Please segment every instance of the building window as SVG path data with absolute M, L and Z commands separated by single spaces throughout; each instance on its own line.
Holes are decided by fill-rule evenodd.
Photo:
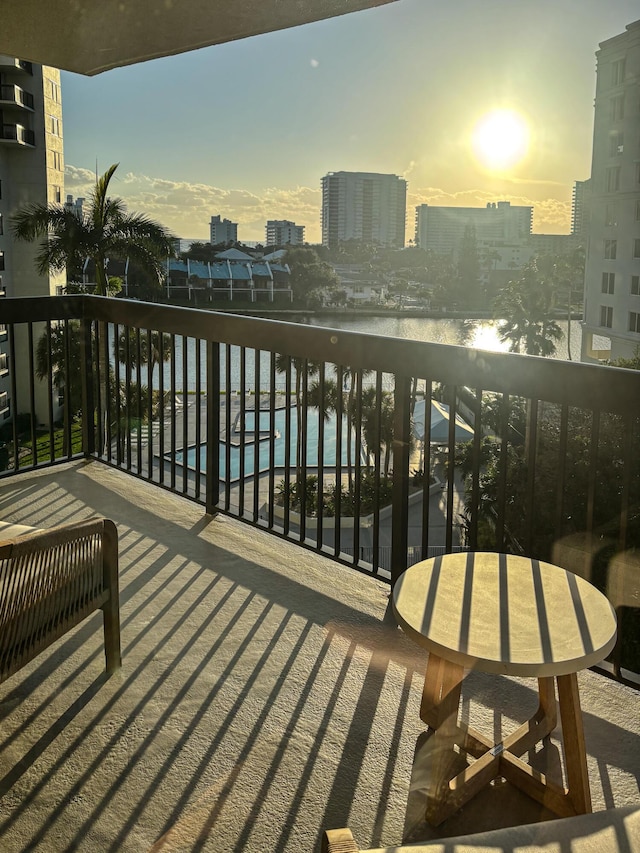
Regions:
M 640 221 L 640 200 L 638 200 L 637 202 L 636 200 L 635 213 L 635 219 L 636 221 Z
M 53 185 L 52 190 L 54 203 L 59 204 L 61 203 L 62 191 L 60 186 Z
M 4 253 L 3 251 L 0 251 L 0 271 L 4 271 L 5 270 L 5 266 Z
M 622 94 L 611 98 L 610 103 L 610 117 L 611 121 L 618 121 L 624 119 L 624 95 Z
M 635 238 L 634 241 L 633 259 L 640 259 L 640 238 Z
M 621 155 L 624 150 L 624 135 L 622 131 L 612 132 L 610 139 L 610 146 L 609 155 L 613 157 Z
M 640 313 L 630 312 L 629 315 L 629 331 L 637 333 L 640 333 Z
M 620 167 L 617 166 L 607 168 L 606 173 L 606 179 L 605 183 L 606 187 L 606 192 L 618 192 L 620 185 Z
M 605 215 L 604 222 L 605 226 L 617 226 L 617 207 L 616 203 L 607 203 L 605 206 Z
M 52 162 L 53 168 L 59 171 L 62 170 L 62 160 L 61 153 L 57 151 L 52 151 Z
M 612 328 L 613 314 L 613 306 L 600 306 L 600 326 L 607 328 Z
M 57 103 L 60 103 L 60 89 L 59 85 L 55 82 L 49 78 L 49 95 L 52 100 Z
M 604 258 L 611 260 L 616 259 L 617 253 L 617 239 L 609 239 L 611 240 L 604 239 Z
M 0 215 L 0 235 L 3 235 L 4 231 L 3 230 L 3 216 L 1 212 Z
M 631 275 L 631 295 L 640 295 L 640 275 Z
M 59 136 L 61 135 L 61 123 L 59 117 L 49 115 L 49 132 L 54 135 Z
M 617 86 L 623 83 L 625 75 L 625 58 L 622 58 L 611 63 L 611 86 Z
M 607 294 L 614 294 L 615 278 L 615 273 L 603 272 L 602 277 L 601 292 Z

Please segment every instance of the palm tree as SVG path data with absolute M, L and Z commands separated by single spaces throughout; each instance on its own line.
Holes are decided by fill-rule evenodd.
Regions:
M 94 262 L 96 274 L 96 294 L 106 296 L 110 292 L 106 266 L 109 258 L 129 259 L 155 275 L 160 283 L 165 258 L 173 253 L 172 236 L 159 224 L 141 214 L 128 214 L 121 198 L 111 198 L 107 195 L 109 184 L 119 164 L 114 164 L 97 180 L 85 211 L 70 210 L 58 204 L 32 204 L 17 212 L 11 221 L 13 235 L 16 240 L 32 242 L 42 237 L 41 249 L 36 256 L 36 265 L 39 273 L 70 271 L 80 268 L 87 257 Z
M 320 364 L 301 357 L 290 357 L 279 353 L 276 357 L 275 363 L 277 372 L 287 374 L 292 364 L 295 374 L 295 397 L 297 430 L 296 453 L 296 481 L 300 492 L 302 488 L 303 449 L 304 445 L 303 424 L 303 418 L 302 411 L 306 401 L 303 386 L 303 377 L 311 378 L 318 374 L 320 368 Z
M 388 477 L 391 464 L 394 429 L 394 395 L 388 391 L 383 391 L 379 400 L 375 387 L 369 387 L 364 390 L 362 394 L 363 434 L 366 451 L 367 461 L 378 452 L 382 451 L 384 456 L 383 471 L 384 478 Z
M 137 330 L 131 327 L 120 331 L 117 342 L 114 340 L 114 353 L 121 364 L 129 364 L 132 369 L 138 371 L 141 366 L 148 365 L 148 380 L 154 369 L 161 361 L 168 362 L 172 355 L 172 340 L 170 334 L 153 331 L 148 335 L 140 330 L 140 364 L 138 364 L 138 349 Z
M 520 278 L 511 282 L 500 291 L 495 303 L 496 316 L 504 320 L 499 330 L 499 336 L 502 341 L 509 341 L 511 352 L 524 352 L 529 355 L 549 356 L 555 352 L 557 343 L 562 337 L 562 332 L 554 317 L 555 290 L 551 280 L 541 275 L 534 260 L 524 267 Z
M 109 281 L 106 268 L 109 258 L 128 258 L 153 275 L 160 285 L 164 259 L 173 253 L 172 236 L 159 224 L 141 214 L 128 214 L 121 198 L 111 198 L 107 195 L 109 184 L 119 164 L 113 164 L 96 182 L 85 211 L 70 210 L 58 204 L 32 204 L 17 212 L 11 219 L 12 234 L 16 240 L 30 242 L 43 238 L 35 261 L 39 273 L 67 270 L 67 274 L 81 267 L 87 257 L 95 263 L 96 295 L 109 296 Z M 101 406 L 105 417 L 104 434 L 106 439 L 107 396 L 104 381 L 100 387 Z M 108 368 L 106 355 L 101 347 L 100 352 L 100 375 L 105 378 Z M 101 338 L 106 341 L 106 324 L 101 323 Z
M 353 455 L 352 451 L 353 447 L 352 436 L 355 430 L 355 424 L 357 413 L 357 399 L 361 397 L 363 392 L 362 385 L 362 379 L 373 371 L 366 369 L 359 371 L 355 370 L 350 367 L 345 367 L 343 371 L 343 380 L 345 389 L 348 383 L 349 387 L 348 393 L 345 396 L 344 409 L 347 420 L 347 464 L 349 488 L 353 489 L 354 484 L 353 467 Z

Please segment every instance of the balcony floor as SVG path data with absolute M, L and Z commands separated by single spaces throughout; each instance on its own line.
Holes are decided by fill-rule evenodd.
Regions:
M 45 527 L 98 514 L 113 518 L 119 527 L 123 668 L 105 679 L 100 614 L 96 614 L 0 687 L 0 844 L 2 850 L 169 851 L 313 851 L 322 828 L 349 825 L 362 846 L 399 843 L 403 835 L 437 838 L 547 816 L 505 784 L 493 786 L 435 831 L 421 821 L 421 778 L 413 756 L 423 728 L 418 714 L 425 656 L 396 629 L 384 622 L 389 587 L 229 518 L 205 518 L 201 507 L 97 463 L 76 463 L 0 481 L 0 518 Z M 580 680 L 594 809 L 637 803 L 640 763 L 638 693 L 594 673 L 583 672 Z M 533 682 L 474 674 L 465 681 L 463 712 L 494 733 L 530 715 L 536 704 Z M 531 760 L 557 766 L 558 741 L 554 739 Z

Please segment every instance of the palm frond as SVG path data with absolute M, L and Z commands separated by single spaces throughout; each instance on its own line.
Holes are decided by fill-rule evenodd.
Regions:
M 31 204 L 15 213 L 10 219 L 12 234 L 16 240 L 31 242 L 40 237 L 47 236 L 49 232 L 55 230 L 58 225 L 65 220 L 67 211 L 59 205 Z

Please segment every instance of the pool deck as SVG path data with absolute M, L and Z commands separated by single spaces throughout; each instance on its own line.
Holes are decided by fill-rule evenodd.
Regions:
M 254 504 L 254 487 L 258 483 L 258 504 L 263 509 L 269 502 L 269 471 L 264 471 L 256 478 L 252 475 L 245 478 L 242 491 L 242 508 L 239 480 L 232 481 L 228 493 L 228 509 L 235 515 L 252 515 Z M 446 495 L 441 491 L 430 497 L 429 520 L 429 541 L 432 546 L 444 546 L 446 539 Z M 219 439 L 226 441 L 228 437 L 228 424 L 234 425 L 241 412 L 241 401 L 237 393 L 229 396 L 221 395 Z M 418 548 L 422 542 L 422 503 L 418 501 L 409 505 L 408 546 Z M 165 448 L 170 446 L 172 430 L 178 436 L 183 437 L 185 411 L 181 397 L 176 399 L 174 427 L 170 423 L 171 408 L 165 414 L 164 439 Z M 198 416 L 196 396 L 189 394 L 187 398 L 187 446 L 194 446 L 197 441 L 196 421 Z M 379 529 L 379 549 L 391 548 L 391 518 L 381 517 Z M 252 394 L 245 397 L 245 412 L 253 411 L 258 399 L 261 411 L 267 410 L 270 404 L 269 395 L 256 396 Z M 461 482 L 456 482 L 454 493 L 453 518 L 458 519 L 462 512 L 463 490 Z M 372 530 L 363 526 L 360 531 L 359 544 L 365 550 L 373 546 Z M 323 479 L 327 487 L 335 483 L 335 467 L 325 465 L 323 469 Z M 419 444 L 413 449 L 409 469 L 421 468 L 422 460 Z M 205 437 L 206 397 L 203 393 L 200 408 L 200 435 Z M 341 540 L 343 548 L 348 551 L 352 544 L 352 533 L 346 528 L 342 531 Z M 333 543 L 334 530 L 328 529 L 323 532 L 323 540 L 328 546 Z M 453 546 L 460 545 L 459 525 L 453 524 Z M 183 481 L 182 466 L 174 466 L 173 475 L 178 483 Z M 168 482 L 173 473 L 170 460 L 165 460 L 165 476 Z M 286 396 L 279 392 L 276 396 L 276 408 L 285 406 Z M 306 469 L 309 474 L 317 474 L 317 469 L 310 466 Z M 195 484 L 195 473 L 189 472 L 188 480 Z M 276 469 L 276 487 L 279 480 L 279 473 L 284 469 Z M 439 461 L 436 466 L 436 475 L 444 464 Z M 345 486 L 348 474 L 344 469 L 342 477 Z M 159 449 L 159 441 L 157 433 L 153 444 Z M 297 532 L 296 524 L 291 524 L 292 532 Z M 227 403 L 231 407 L 227 417 Z

